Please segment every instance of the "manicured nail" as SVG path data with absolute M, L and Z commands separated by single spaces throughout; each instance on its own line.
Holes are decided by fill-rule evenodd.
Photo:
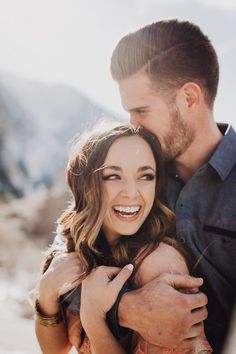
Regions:
M 203 283 L 204 282 L 203 278 L 197 278 L 200 283 Z
M 133 271 L 134 267 L 133 264 L 129 264 L 125 266 L 127 268 L 131 271 Z

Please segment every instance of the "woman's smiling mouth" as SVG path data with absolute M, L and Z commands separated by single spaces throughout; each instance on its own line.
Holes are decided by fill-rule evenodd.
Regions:
M 128 220 L 132 221 L 137 218 L 139 213 L 141 209 L 141 207 L 140 205 L 132 206 L 120 206 L 116 205 L 118 206 L 113 206 L 113 209 L 115 213 L 119 219 L 124 220 Z

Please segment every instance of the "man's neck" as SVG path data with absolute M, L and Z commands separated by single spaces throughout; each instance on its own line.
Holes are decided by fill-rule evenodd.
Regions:
M 222 138 L 222 134 L 219 129 L 215 122 L 213 120 L 197 131 L 196 136 L 194 140 L 187 150 L 180 156 L 176 158 L 175 163 L 176 168 L 180 177 L 186 182 L 190 179 L 199 168 L 209 161 L 210 157 L 212 156 L 216 149 Z

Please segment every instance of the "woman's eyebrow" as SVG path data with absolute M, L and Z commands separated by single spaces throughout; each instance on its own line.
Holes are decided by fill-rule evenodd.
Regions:
M 122 171 L 122 170 L 119 166 L 111 165 L 108 165 L 104 166 L 103 170 L 107 169 L 111 169 L 117 171 Z
M 145 171 L 150 169 L 151 170 L 155 173 L 156 173 L 155 167 L 154 169 L 153 167 L 146 165 L 148 166 L 142 166 L 138 168 L 138 172 L 140 172 Z
M 148 165 L 144 166 L 142 166 L 138 168 L 138 172 L 142 172 L 148 170 L 152 170 L 155 174 L 156 172 L 155 168 L 152 167 Z M 122 168 L 118 166 L 114 165 L 107 165 L 109 166 L 104 166 L 103 170 L 107 169 L 111 169 L 117 171 L 122 171 Z

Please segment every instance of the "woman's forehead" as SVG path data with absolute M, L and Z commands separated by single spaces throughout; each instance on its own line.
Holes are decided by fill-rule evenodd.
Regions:
M 133 136 L 126 136 L 118 138 L 111 146 L 108 151 L 105 161 L 105 165 L 108 165 L 112 163 L 121 164 L 128 164 L 132 163 L 133 164 L 148 163 L 155 166 L 155 161 L 152 150 L 147 142 L 140 136 L 135 135 Z

